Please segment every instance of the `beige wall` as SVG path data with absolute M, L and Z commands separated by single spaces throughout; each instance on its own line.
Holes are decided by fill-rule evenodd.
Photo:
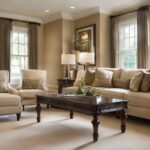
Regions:
M 44 65 L 45 63 L 44 67 L 47 71 L 48 75 L 48 82 L 49 88 L 52 88 L 57 85 L 57 79 L 61 77 L 62 70 L 61 63 L 62 44 L 62 20 L 56 20 L 58 21 L 51 22 L 44 25 Z
M 63 29 L 62 33 L 63 31 L 62 36 L 63 36 L 62 39 L 62 49 L 63 53 L 70 53 L 71 50 L 73 46 L 73 44 L 72 46 L 73 42 L 74 28 L 74 21 L 70 20 L 64 20 L 63 18 L 62 23 L 62 29 Z
M 108 15 L 104 14 L 101 13 L 100 16 L 100 66 L 103 67 L 108 67 L 112 66 L 110 64 L 110 17 Z

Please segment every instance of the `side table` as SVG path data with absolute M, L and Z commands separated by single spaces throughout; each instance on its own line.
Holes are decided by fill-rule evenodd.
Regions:
M 57 80 L 58 82 L 58 94 L 61 94 L 62 92 L 63 87 L 66 87 L 73 86 L 73 84 L 75 80 L 71 79 L 59 79 Z

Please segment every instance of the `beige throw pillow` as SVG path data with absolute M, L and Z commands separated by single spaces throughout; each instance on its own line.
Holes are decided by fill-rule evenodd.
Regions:
M 97 87 L 112 87 L 112 80 L 113 72 L 111 71 L 109 71 L 97 69 L 96 68 L 95 79 L 92 85 L 92 86 Z
M 150 91 L 150 73 L 144 73 L 143 79 L 141 84 L 141 88 L 140 88 L 142 92 L 146 92 Z
M 114 88 L 118 88 L 129 89 L 130 81 L 130 80 L 116 79 L 114 79 L 113 82 L 113 86 Z
M 95 78 L 95 70 L 93 70 L 89 68 L 89 69 L 86 70 L 85 77 L 84 82 L 85 80 L 85 85 L 92 85 L 93 82 Z
M 140 88 L 141 83 L 143 78 L 144 72 L 139 72 L 135 74 L 131 79 L 130 83 L 130 87 L 129 87 L 131 91 L 138 92 Z
M 37 80 L 27 79 L 23 79 L 22 84 L 22 88 L 25 89 L 42 89 L 42 80 Z
M 6 93 L 7 92 L 7 88 L 6 81 L 4 80 L 0 80 L 0 93 Z

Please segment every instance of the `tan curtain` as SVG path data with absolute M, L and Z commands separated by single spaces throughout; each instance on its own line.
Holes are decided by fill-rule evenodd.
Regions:
M 0 70 L 10 70 L 10 41 L 11 43 L 10 39 L 11 37 L 12 21 L 8 19 L 4 19 L 0 18 Z
M 138 45 L 137 46 L 137 64 L 138 68 L 148 68 L 148 57 L 149 51 L 148 53 L 149 49 L 148 51 L 149 47 L 148 46 L 148 28 L 149 12 L 149 7 L 145 6 L 140 8 L 139 9 L 137 13 L 137 32 L 138 34 L 137 39 L 138 37 L 137 41 Z
M 37 60 L 38 56 L 36 55 L 38 54 L 37 49 L 37 35 L 38 35 L 37 31 L 37 27 L 38 25 L 34 23 L 29 23 L 29 68 L 32 69 L 37 69 L 37 62 L 38 64 Z
M 110 55 L 111 61 L 111 67 L 116 68 L 114 67 L 118 67 L 117 64 L 118 64 L 117 60 L 118 62 L 117 50 L 118 52 L 118 41 L 119 43 L 118 38 L 118 18 L 114 17 L 111 17 L 110 22 L 110 53 L 111 57 Z

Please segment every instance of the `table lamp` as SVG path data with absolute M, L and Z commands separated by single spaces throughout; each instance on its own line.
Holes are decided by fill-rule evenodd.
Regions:
M 92 52 L 81 52 L 79 55 L 79 57 L 78 62 L 83 65 L 84 65 L 84 69 L 86 70 L 88 65 L 96 63 L 95 62 L 95 54 Z
M 76 64 L 75 55 L 76 54 L 62 54 L 61 57 L 61 64 L 66 66 L 65 74 L 65 78 L 68 79 L 69 79 L 69 75 L 70 65 L 75 65 Z

